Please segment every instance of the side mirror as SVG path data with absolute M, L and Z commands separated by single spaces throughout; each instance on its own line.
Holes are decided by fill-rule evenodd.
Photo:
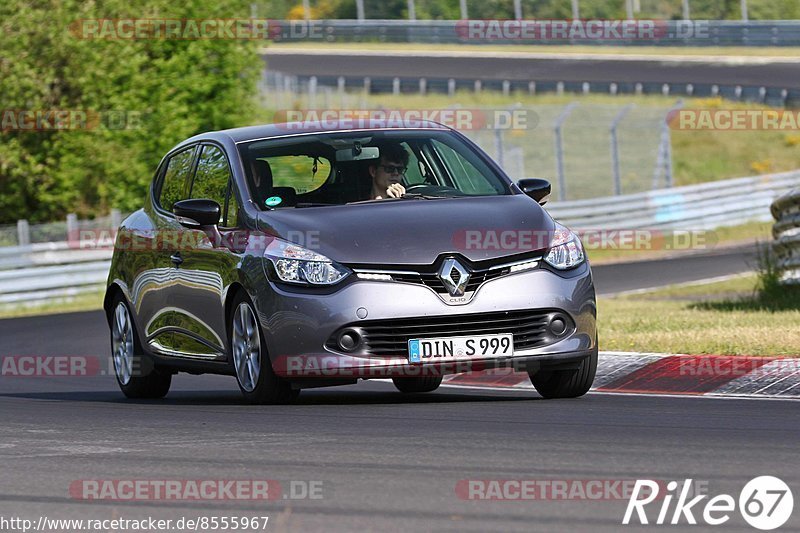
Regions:
M 524 179 L 520 179 L 517 183 L 518 187 L 527 195 L 536 201 L 541 205 L 544 205 L 549 199 L 551 191 L 551 185 L 548 180 L 537 178 L 526 178 Z
M 176 202 L 173 206 L 173 211 L 179 223 L 187 228 L 198 229 L 217 225 L 220 218 L 220 205 L 215 201 L 208 199 L 187 199 Z

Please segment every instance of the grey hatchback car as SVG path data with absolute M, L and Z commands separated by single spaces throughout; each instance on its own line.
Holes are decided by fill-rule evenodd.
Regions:
M 486 370 L 527 372 L 536 390 L 546 398 L 578 397 L 589 391 L 597 366 L 596 301 L 591 271 L 579 237 L 552 219 L 542 207 L 551 191 L 548 181 L 531 178 L 513 182 L 497 164 L 463 134 L 434 122 L 385 126 L 278 124 L 206 133 L 184 140 L 162 158 L 142 208 L 125 219 L 118 230 L 104 305 L 110 329 L 115 375 L 123 394 L 134 399 L 165 397 L 176 372 L 234 375 L 245 398 L 252 403 L 292 402 L 303 388 L 356 383 L 360 379 L 391 379 L 402 393 L 433 392 L 447 375 Z

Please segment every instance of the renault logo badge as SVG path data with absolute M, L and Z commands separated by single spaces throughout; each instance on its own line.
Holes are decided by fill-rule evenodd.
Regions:
M 469 272 L 454 258 L 447 258 L 444 262 L 438 274 L 440 279 L 451 296 L 463 296 L 468 282 L 470 278 Z

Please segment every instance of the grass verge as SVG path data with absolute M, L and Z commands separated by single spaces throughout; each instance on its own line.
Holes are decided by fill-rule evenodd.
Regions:
M 646 293 L 598 300 L 598 324 L 601 349 L 610 350 L 702 354 L 759 355 L 800 355 L 800 287 L 784 287 L 774 291 L 763 291 L 758 276 L 754 275 L 701 285 L 668 287 Z
M 96 310 L 102 309 L 104 290 L 100 289 L 96 291 L 69 297 L 55 298 L 42 303 L 0 304 L 0 319 L 16 318 L 32 316 Z

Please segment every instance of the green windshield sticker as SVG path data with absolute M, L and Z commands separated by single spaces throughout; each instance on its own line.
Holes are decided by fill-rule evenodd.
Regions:
M 266 199 L 265 204 L 270 207 L 273 207 L 278 205 L 282 202 L 282 198 L 278 196 L 273 196 Z

